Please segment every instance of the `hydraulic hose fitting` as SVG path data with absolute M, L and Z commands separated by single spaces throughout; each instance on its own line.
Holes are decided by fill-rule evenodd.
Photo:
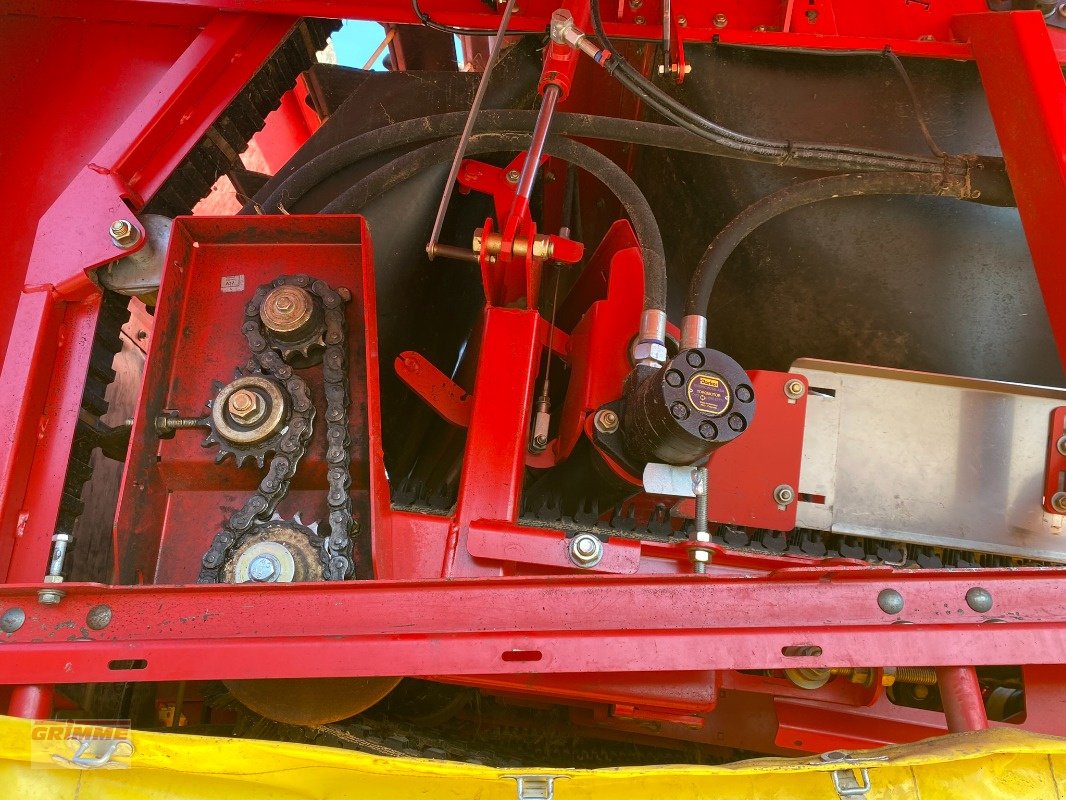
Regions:
M 599 62 L 605 51 L 587 38 L 587 34 L 575 25 L 573 16 L 569 10 L 562 8 L 553 13 L 550 26 L 550 38 L 555 43 L 579 50 Z
M 680 346 L 682 350 L 693 349 L 700 349 L 706 347 L 707 327 L 707 317 L 697 314 L 683 316 L 682 322 Z
M 639 333 L 632 349 L 632 359 L 638 367 L 644 366 L 658 369 L 667 361 L 666 336 L 666 326 L 667 318 L 665 312 L 657 309 L 646 309 L 642 314 Z

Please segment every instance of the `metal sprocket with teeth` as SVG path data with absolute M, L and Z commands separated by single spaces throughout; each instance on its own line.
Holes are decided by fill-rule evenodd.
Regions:
M 239 444 L 228 441 L 218 429 L 211 413 L 206 416 L 210 430 L 201 443 L 203 448 L 218 447 L 214 460 L 217 465 L 222 463 L 231 455 L 239 469 L 251 458 L 259 468 L 263 468 L 269 455 L 283 452 L 282 445 L 285 441 L 291 424 L 287 423 L 273 435 L 254 445 Z M 299 414 L 306 420 L 300 425 L 306 425 L 308 438 L 310 437 L 316 412 L 308 394 L 307 384 L 298 378 L 290 378 L 288 382 L 282 383 L 275 381 L 289 397 L 290 407 L 298 406 L 295 395 L 301 397 L 300 407 L 307 409 Z M 217 380 L 212 382 L 212 393 L 216 399 L 226 385 Z M 261 375 L 261 372 L 247 372 L 238 368 L 233 376 L 235 380 L 250 374 Z M 216 400 L 209 400 L 204 405 L 212 411 Z
M 282 580 L 286 582 L 310 582 L 323 580 L 329 559 L 323 537 L 319 535 L 319 522 L 304 523 L 299 512 L 290 520 L 285 520 L 276 511 L 268 522 L 256 524 L 228 555 L 223 570 L 223 578 L 228 583 L 245 582 L 249 578 L 242 574 L 242 562 L 253 556 L 267 544 L 278 545 L 285 548 L 292 560 L 292 574 Z

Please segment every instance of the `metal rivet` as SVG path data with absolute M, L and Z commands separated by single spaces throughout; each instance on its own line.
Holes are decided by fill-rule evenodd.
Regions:
M 903 610 L 904 604 L 904 598 L 898 591 L 890 588 L 887 588 L 880 591 L 877 598 L 877 602 L 882 611 L 888 614 L 898 614 Z
M 966 592 L 965 598 L 968 605 L 973 611 L 981 613 L 989 611 L 992 607 L 993 603 L 993 599 L 991 595 L 986 589 L 979 587 L 973 587 Z
M 773 495 L 774 501 L 779 505 L 786 506 L 795 501 L 795 492 L 793 488 L 785 483 L 775 488 Z
M 586 568 L 592 567 L 599 563 L 603 555 L 603 545 L 599 538 L 591 534 L 578 534 L 570 541 L 569 550 L 570 559 L 575 565 Z
M 112 618 L 112 610 L 107 604 L 101 604 L 95 606 L 89 610 L 86 620 L 88 627 L 94 630 L 100 630 L 106 627 L 110 622 Z
M 0 618 L 0 631 L 10 634 L 15 632 L 21 628 L 25 621 L 26 616 L 24 611 L 18 607 L 13 607 L 5 611 Z

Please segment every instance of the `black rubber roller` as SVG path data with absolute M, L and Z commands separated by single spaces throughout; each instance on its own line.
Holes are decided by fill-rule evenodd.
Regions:
M 693 464 L 742 434 L 752 422 L 755 410 L 755 399 L 751 381 L 741 366 L 730 357 L 716 350 L 704 348 L 684 350 L 660 369 L 641 368 L 633 374 L 626 388 L 622 427 L 626 452 L 633 460 L 678 465 Z

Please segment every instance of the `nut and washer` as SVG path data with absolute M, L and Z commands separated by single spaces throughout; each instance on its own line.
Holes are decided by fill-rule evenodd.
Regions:
M 233 444 L 254 445 L 267 440 L 282 428 L 288 417 L 288 398 L 274 381 L 258 375 L 247 375 L 236 379 L 221 390 L 212 405 L 211 418 L 215 429 L 220 437 Z M 262 413 L 249 411 L 250 422 L 246 422 L 232 409 L 231 400 L 239 394 L 255 394 L 257 403 L 265 407 Z M 238 400 L 238 409 L 243 410 L 245 406 L 244 398 Z
M 263 324 L 268 330 L 287 338 L 297 335 L 311 323 L 315 312 L 314 300 L 309 292 L 299 286 L 283 285 L 275 288 L 265 297 L 260 308 L 259 316 Z
M 132 247 L 140 241 L 141 235 L 140 230 L 132 223 L 128 220 L 124 219 L 120 219 L 113 222 L 110 226 L 109 232 L 113 243 L 116 247 L 123 249 L 128 249 Z
M 1056 446 L 1057 451 L 1062 455 L 1066 456 L 1066 434 L 1058 439 Z
M 803 382 L 798 379 L 789 379 L 784 386 L 784 392 L 787 397 L 792 400 L 795 400 L 803 397 L 806 392 L 806 388 Z
M 1066 514 L 1066 492 L 1058 491 L 1052 497 L 1050 503 L 1057 513 Z
M 510 169 L 505 174 L 505 179 L 508 183 L 517 184 L 521 176 L 519 171 L 515 169 Z
M 618 429 L 619 423 L 619 418 L 617 413 L 609 409 L 604 409 L 596 413 L 594 424 L 596 429 L 602 433 L 608 434 L 613 433 Z
M 570 559 L 575 565 L 584 568 L 590 568 L 596 566 L 602 558 L 604 550 L 602 542 L 594 534 L 582 533 L 574 537 L 570 542 L 568 550 Z
M 787 506 L 794 502 L 796 498 L 795 491 L 792 487 L 786 484 L 782 484 L 775 488 L 773 494 L 773 498 L 776 504 L 780 506 Z
M 228 401 L 228 411 L 235 420 L 245 425 L 253 425 L 261 420 L 266 413 L 266 404 L 256 392 L 244 388 L 231 394 Z
M 723 28 L 727 26 L 728 22 L 727 16 L 723 13 L 717 13 L 713 18 L 712 22 L 715 28 Z

